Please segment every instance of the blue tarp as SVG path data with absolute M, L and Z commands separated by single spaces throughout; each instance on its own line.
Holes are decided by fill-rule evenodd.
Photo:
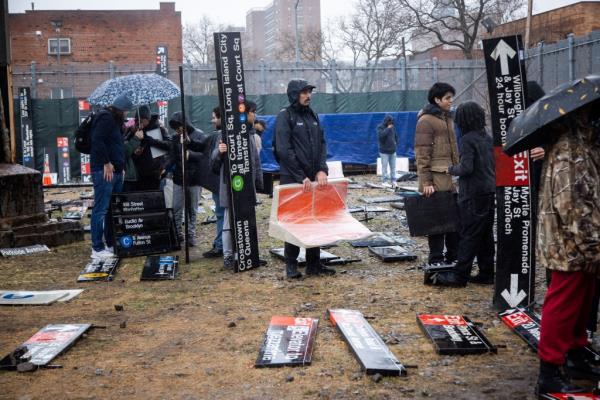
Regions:
M 384 119 L 385 115 L 391 115 L 394 119 L 399 139 L 397 151 L 398 156 L 414 159 L 414 136 L 416 124 L 417 112 L 392 112 L 388 113 L 378 112 L 375 113 L 319 114 L 321 125 L 325 132 L 328 154 L 328 161 L 342 161 L 342 163 L 363 164 L 370 165 L 375 164 L 378 157 L 377 135 L 376 128 Z M 279 166 L 275 160 L 272 151 L 272 140 L 276 116 L 258 116 L 267 123 L 267 128 L 262 137 L 262 148 L 261 157 L 263 170 L 270 172 L 279 171 Z

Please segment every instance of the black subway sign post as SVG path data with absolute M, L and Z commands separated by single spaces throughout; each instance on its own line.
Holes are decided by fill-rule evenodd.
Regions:
M 22 87 L 18 89 L 19 96 L 20 116 L 22 151 L 22 165 L 30 168 L 35 169 L 35 159 L 33 135 L 33 123 L 31 101 L 31 91 L 29 87 Z
M 507 130 L 512 120 L 523 112 L 526 106 L 526 79 L 521 36 L 508 36 L 483 40 L 484 52 L 486 65 L 496 166 L 497 208 L 497 256 L 494 303 L 499 310 L 530 305 L 534 299 L 535 256 L 534 247 L 534 232 L 531 199 L 530 160 L 529 152 L 523 152 L 511 157 L 504 154 L 502 148 L 506 141 Z
M 256 224 L 254 197 L 254 183 L 251 164 L 249 131 L 250 127 L 247 123 L 246 103 L 241 41 L 241 36 L 239 32 L 221 32 L 214 34 L 215 56 L 217 67 L 219 102 L 221 108 L 222 132 L 222 141 L 227 144 L 227 153 L 225 159 L 225 170 L 228 177 L 228 190 L 230 197 L 230 225 L 232 229 L 232 238 L 237 252 L 236 271 L 244 271 L 259 266 L 258 238 Z

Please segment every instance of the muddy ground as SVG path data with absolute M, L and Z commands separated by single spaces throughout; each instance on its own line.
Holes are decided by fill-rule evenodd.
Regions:
M 361 262 L 336 267 L 338 275 L 290 282 L 283 279 L 283 262 L 269 255 L 268 248 L 281 247 L 282 243 L 269 237 L 267 231 L 271 199 L 260 194 L 262 204 L 257 208 L 261 253 L 269 266 L 245 273 L 233 274 L 222 269 L 221 259 L 203 259 L 201 253 L 209 249 L 216 225 L 199 225 L 199 246 L 191 250 L 191 264 L 181 264 L 181 275 L 176 281 L 140 282 L 144 257 L 123 259 L 114 282 L 76 283 L 77 275 L 89 259 L 90 241 L 54 248 L 50 253 L 0 259 L 0 288 L 15 290 L 86 289 L 80 296 L 69 302 L 45 306 L 0 308 L 0 356 L 8 353 L 48 323 L 92 323 L 106 329 L 94 329 L 67 352 L 54 360 L 61 369 L 43 369 L 30 373 L 0 372 L 0 399 L 7 399 L 258 399 L 532 399 L 538 364 L 535 354 L 500 322 L 492 305 L 492 287 L 480 285 L 459 289 L 424 286 L 422 272 L 416 268 L 426 260 L 427 244 L 419 237 L 411 248 L 420 255 L 417 261 L 385 264 L 368 254 L 368 249 L 355 249 L 346 243 L 328 250 L 339 256 L 361 258 Z M 389 347 L 403 364 L 419 367 L 409 369 L 407 377 L 389 377 L 377 382 L 364 374 L 340 335 L 325 317 L 326 309 L 335 307 L 361 310 L 379 334 L 390 342 Z M 311 366 L 295 368 L 256 369 L 253 365 L 272 315 L 289 315 L 321 318 Z M 496 355 L 438 356 L 415 322 L 415 313 L 463 313 L 481 324 L 492 344 L 505 345 Z M 403 211 L 394 210 L 377 216 L 365 224 L 373 231 L 394 231 L 408 236 Z M 361 205 L 360 197 L 391 194 L 380 189 L 350 190 L 349 205 Z M 77 198 L 81 190 L 72 190 L 62 193 L 55 189 L 46 193 L 46 199 Z M 375 176 L 360 176 L 357 181 L 375 181 Z M 545 290 L 538 277 L 538 298 Z M 124 305 L 124 311 L 115 311 L 116 304 Z M 204 199 L 205 207 L 212 201 Z

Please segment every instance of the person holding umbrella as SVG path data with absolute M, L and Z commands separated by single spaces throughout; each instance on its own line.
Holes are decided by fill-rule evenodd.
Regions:
M 572 383 L 570 378 L 600 381 L 600 368 L 586 348 L 588 344 L 586 326 L 592 304 L 597 277 L 600 273 L 600 93 L 600 76 L 591 76 L 558 87 L 535 103 L 513 121 L 510 126 L 504 151 L 509 155 L 544 144 L 546 148 L 546 157 L 543 169 L 538 208 L 538 231 L 536 255 L 541 264 L 552 270 L 551 282 L 545 297 L 542 312 L 540 339 L 538 349 L 540 369 L 536 390 L 537 395 L 548 393 L 583 393 L 583 388 Z
M 111 105 L 100 111 L 94 119 L 91 129 L 92 144 L 90 156 L 91 171 L 94 193 L 94 205 L 91 218 L 92 251 L 91 258 L 96 259 L 114 257 L 114 238 L 111 226 L 111 216 L 109 212 L 111 194 L 121 192 L 123 183 L 124 155 L 122 128 L 125 118 L 125 113 L 133 107 L 132 102 L 124 93 L 114 99 Z

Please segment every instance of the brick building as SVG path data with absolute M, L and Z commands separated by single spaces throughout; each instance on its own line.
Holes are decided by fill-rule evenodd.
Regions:
M 595 30 L 600 30 L 600 2 L 594 1 L 582 1 L 577 3 L 552 10 L 542 13 L 533 15 L 531 19 L 530 45 L 534 45 L 542 41 L 547 44 L 556 42 L 566 38 L 567 34 L 572 33 L 577 37 L 586 35 Z M 497 26 L 494 30 L 491 36 L 495 37 L 519 34 L 525 36 L 526 18 L 524 18 Z
M 152 72 L 156 70 L 157 47 L 165 46 L 167 50 L 168 77 L 177 82 L 177 68 L 183 61 L 181 12 L 175 12 L 175 2 L 161 2 L 158 10 L 28 10 L 24 13 L 9 14 L 9 30 L 15 91 L 18 86 L 32 86 L 38 98 L 87 97 L 98 84 L 112 76 L 133 73 Z
M 267 60 L 294 61 L 295 33 L 295 0 L 274 0 L 271 4 L 261 9 L 252 9 L 248 11 L 246 17 L 247 52 L 249 60 L 257 60 L 261 58 Z M 304 0 L 298 3 L 297 17 L 300 46 L 305 42 L 314 40 L 315 35 L 320 35 L 321 28 L 320 0 Z M 309 42 L 304 44 L 309 47 Z M 320 54 L 316 58 L 320 59 Z

